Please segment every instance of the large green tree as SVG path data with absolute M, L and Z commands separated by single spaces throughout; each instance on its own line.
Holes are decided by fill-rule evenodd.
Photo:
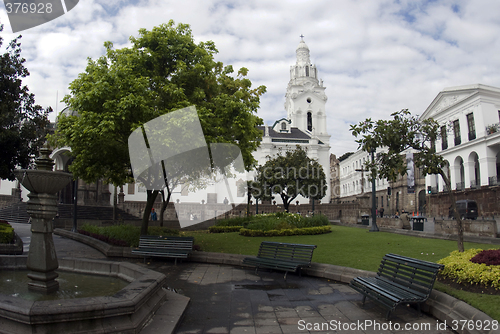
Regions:
M 52 108 L 44 110 L 40 105 L 35 104 L 35 95 L 29 92 L 28 87 L 22 83 L 23 78 L 29 77 L 29 70 L 24 66 L 25 60 L 21 55 L 21 35 L 9 43 L 4 53 L 0 55 L 0 179 L 15 180 L 13 169 L 18 168 L 28 168 L 39 149 L 45 140 L 45 134 L 49 122 L 47 117 Z M 3 39 L 0 35 L 0 49 L 3 44 Z M 4 26 L 0 24 L 0 33 Z
M 288 150 L 284 153 L 280 151 L 276 156 L 272 157 L 263 165 L 257 167 L 256 171 L 257 173 L 255 181 L 251 183 L 250 190 L 255 198 L 263 200 L 268 200 L 272 199 L 272 194 L 276 194 L 280 196 L 284 206 L 284 210 L 288 212 L 290 203 L 299 195 L 308 198 L 319 200 L 326 195 L 327 187 L 325 174 L 321 165 L 317 160 L 309 158 L 306 151 L 298 145 L 295 150 Z
M 414 163 L 422 172 L 424 176 L 431 174 L 440 174 L 448 189 L 452 189 L 450 180 L 445 171 L 446 163 L 443 157 L 435 152 L 435 141 L 440 137 L 440 125 L 432 118 L 420 120 L 418 116 L 413 115 L 406 109 L 391 114 L 392 120 L 382 120 L 374 121 L 369 118 L 355 125 L 351 125 L 350 130 L 355 137 L 360 138 L 356 140 L 362 150 L 369 152 L 373 149 L 382 148 L 388 149 L 386 153 L 378 153 L 375 162 L 367 162 L 367 166 L 376 172 L 379 178 L 386 178 L 391 181 L 396 181 L 397 175 L 405 175 L 407 171 L 407 163 L 403 153 L 408 150 L 416 152 L 414 156 Z M 449 190 L 450 199 L 457 225 L 458 233 L 457 243 L 459 252 L 464 252 L 463 237 L 463 224 L 455 204 L 455 194 Z
M 265 91 L 264 85 L 253 89 L 251 82 L 246 76 L 248 70 L 242 67 L 235 76 L 232 66 L 226 66 L 214 60 L 214 56 L 218 51 L 212 41 L 195 43 L 189 24 L 176 24 L 172 21 L 149 30 L 139 29 L 139 36 L 129 38 L 133 46 L 115 50 L 111 42 L 105 42 L 106 54 L 95 60 L 89 59 L 87 67 L 70 85 L 70 94 L 63 99 L 71 109 L 78 112 L 79 116 L 60 117 L 55 139 L 59 145 L 70 146 L 75 160 L 69 169 L 78 177 L 88 182 L 92 182 L 100 178 L 115 185 L 121 185 L 131 181 L 131 167 L 127 141 L 130 134 L 137 128 L 161 115 L 192 105 L 196 107 L 207 143 L 231 143 L 239 146 L 247 169 L 255 163 L 251 153 L 257 148 L 262 133 L 255 127 L 263 122 L 255 114 L 260 104 L 260 97 Z M 143 218 L 141 233 L 147 233 L 149 213 L 160 190 L 147 190 L 147 206 Z

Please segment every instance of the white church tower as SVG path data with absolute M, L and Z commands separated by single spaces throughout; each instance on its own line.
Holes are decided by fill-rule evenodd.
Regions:
M 325 106 L 327 99 L 322 81 L 318 79 L 318 72 L 315 65 L 311 64 L 309 49 L 302 38 L 296 51 L 296 64 L 290 67 L 290 79 L 285 96 L 285 109 L 287 117 L 275 121 L 273 125 L 260 126 L 259 128 L 263 133 L 262 141 L 254 156 L 259 165 L 263 165 L 269 157 L 276 155 L 279 151 L 294 150 L 298 144 L 305 149 L 309 157 L 318 161 L 322 166 L 325 173 L 328 189 L 325 196 L 321 202 L 327 204 L 330 200 L 330 147 L 329 143 L 330 137 L 327 132 Z M 308 203 L 309 199 L 298 197 L 299 203 Z
M 308 47 L 302 38 L 296 50 L 296 64 L 290 67 L 290 80 L 288 84 L 286 95 L 285 108 L 289 120 L 291 120 L 291 126 L 300 129 L 313 137 L 317 137 L 321 142 L 328 143 L 330 137 L 327 133 L 326 126 L 326 119 L 325 106 L 327 99 L 322 80 L 318 80 L 318 72 L 316 66 L 310 63 L 310 52 Z

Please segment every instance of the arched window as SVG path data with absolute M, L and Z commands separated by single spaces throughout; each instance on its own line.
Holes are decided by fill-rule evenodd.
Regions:
M 305 73 L 308 78 L 309 75 L 309 66 L 306 66 L 305 69 Z
M 311 112 L 308 112 L 307 115 L 307 127 L 308 131 L 312 131 L 312 116 Z
M 281 130 L 286 130 L 286 124 L 287 123 L 283 122 L 281 124 Z

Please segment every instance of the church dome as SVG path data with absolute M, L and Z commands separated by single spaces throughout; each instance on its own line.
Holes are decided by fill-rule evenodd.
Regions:
M 297 46 L 297 51 L 301 50 L 299 49 L 304 49 L 308 51 L 309 51 L 309 49 L 304 40 L 302 39 L 299 43 L 298 48 Z
M 310 64 L 310 51 L 303 39 L 303 35 L 301 40 L 296 50 L 297 64 L 303 65 L 308 64 Z

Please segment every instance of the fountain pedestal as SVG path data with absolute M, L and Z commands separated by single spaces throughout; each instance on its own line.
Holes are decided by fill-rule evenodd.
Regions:
M 15 175 L 23 186 L 31 192 L 28 194 L 29 200 L 27 203 L 27 211 L 31 218 L 31 231 L 32 233 L 28 255 L 27 263 L 27 267 L 30 271 L 28 276 L 31 280 L 28 284 L 29 289 L 36 291 L 47 293 L 56 292 L 59 288 L 59 284 L 55 279 L 59 276 L 55 271 L 59 266 L 52 235 L 53 231 L 53 219 L 57 213 L 57 197 L 55 194 L 69 183 L 72 177 L 70 173 L 52 171 L 53 161 L 49 157 L 51 150 L 45 147 L 40 150 L 40 157 L 35 160 L 36 169 L 28 170 L 16 170 Z
M 49 293 L 59 290 L 59 284 L 55 279 L 59 276 L 55 271 L 58 267 L 58 261 L 53 240 L 53 219 L 57 213 L 57 196 L 48 194 L 29 193 L 28 197 L 30 198 L 27 204 L 27 211 L 31 218 L 31 230 L 32 234 L 31 239 L 27 262 L 27 267 L 30 271 L 27 276 L 32 280 L 28 284 L 30 290 L 32 290 Z

